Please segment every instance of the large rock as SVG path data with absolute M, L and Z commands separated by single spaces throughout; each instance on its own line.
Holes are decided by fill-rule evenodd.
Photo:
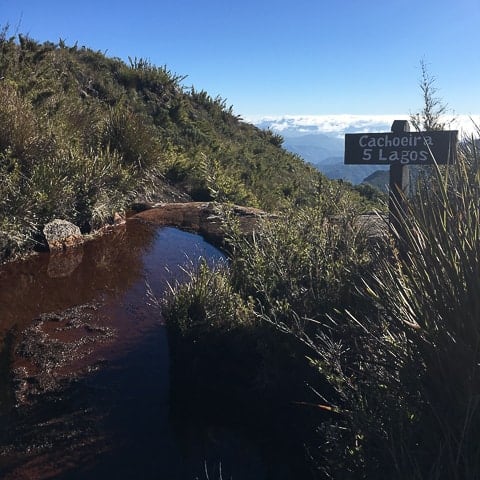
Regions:
M 45 225 L 43 232 L 49 247 L 51 251 L 65 250 L 68 248 L 74 247 L 84 243 L 84 239 L 79 228 L 72 223 L 65 220 L 56 219 Z
M 141 220 L 158 225 L 169 225 L 197 232 L 209 240 L 216 244 L 222 243 L 224 237 L 223 224 L 222 205 L 211 202 L 186 202 L 184 203 L 163 203 L 157 204 L 152 208 L 136 214 L 129 219 Z M 226 208 L 238 219 L 241 232 L 247 235 L 252 233 L 261 217 L 272 216 L 259 209 L 234 205 Z

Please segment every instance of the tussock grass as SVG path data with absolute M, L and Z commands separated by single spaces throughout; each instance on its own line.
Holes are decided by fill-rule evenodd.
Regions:
M 197 337 L 213 329 L 227 331 L 232 328 L 251 323 L 248 306 L 233 288 L 229 280 L 229 272 L 227 266 L 221 264 L 211 268 L 203 259 L 195 269 L 192 265 L 184 269 L 187 276 L 187 282 L 176 282 L 170 286 L 168 294 L 163 302 L 164 312 L 167 320 L 171 320 L 170 328 L 175 331 L 175 335 L 189 336 L 193 334 Z
M 413 346 L 408 362 L 417 367 L 416 380 L 422 408 L 421 429 L 414 452 L 403 458 L 406 463 L 415 465 L 419 478 L 478 478 L 480 474 L 480 450 L 477 439 L 480 432 L 480 211 L 480 175 L 477 142 L 473 138 L 462 143 L 457 164 L 447 168 L 436 166 L 432 177 L 424 179 L 410 203 L 404 227 L 407 250 L 406 257 L 393 262 L 385 262 L 381 273 L 376 279 L 377 298 L 389 319 L 403 324 L 407 343 Z

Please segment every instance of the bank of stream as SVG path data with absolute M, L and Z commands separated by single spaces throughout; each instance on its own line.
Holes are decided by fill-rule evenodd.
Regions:
M 158 307 L 151 299 L 151 295 L 160 298 L 170 282 L 184 278 L 182 266 L 205 257 L 210 262 L 225 262 L 224 255 L 197 235 L 168 227 L 161 227 L 138 221 L 128 221 L 127 225 L 71 251 L 52 255 L 44 253 L 23 261 L 5 265 L 0 270 L 0 476 L 5 480 L 28 479 L 171 479 L 220 478 L 249 479 L 290 478 L 290 473 L 278 464 L 275 442 L 249 427 L 226 405 L 224 411 L 209 411 L 208 406 L 198 401 L 198 410 L 191 405 L 199 399 L 188 399 L 188 389 L 182 388 L 182 399 L 176 399 L 171 387 L 169 350 L 166 329 Z M 186 415 L 177 406 L 190 404 Z

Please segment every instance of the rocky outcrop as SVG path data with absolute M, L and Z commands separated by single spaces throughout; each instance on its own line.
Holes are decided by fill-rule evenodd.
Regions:
M 50 251 L 61 251 L 71 247 L 74 247 L 84 243 L 84 239 L 79 227 L 78 227 L 72 223 L 65 220 L 56 219 L 51 222 L 47 223 L 43 229 L 43 233 L 47 242 Z
M 222 227 L 225 216 L 223 211 L 230 211 L 231 214 L 238 219 L 241 232 L 245 234 L 251 234 L 260 218 L 267 216 L 272 216 L 263 211 L 252 207 L 230 206 L 226 207 L 216 203 L 210 202 L 186 202 L 184 203 L 163 203 L 157 204 L 152 208 L 136 214 L 132 216 L 129 220 L 144 221 L 158 225 L 167 225 L 194 231 L 200 234 L 210 241 L 216 244 L 222 243 L 224 236 L 224 232 Z

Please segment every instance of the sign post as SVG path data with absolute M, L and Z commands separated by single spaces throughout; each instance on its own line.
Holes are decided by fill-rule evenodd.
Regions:
M 401 237 L 401 219 L 405 212 L 405 200 L 409 192 L 409 165 L 453 164 L 456 160 L 457 131 L 434 131 L 410 132 L 409 122 L 405 120 L 395 120 L 392 125 L 391 132 L 382 133 L 345 134 L 345 155 L 344 164 L 381 165 L 390 165 L 389 198 L 389 219 L 391 228 Z
M 391 230 L 395 231 L 400 239 L 404 237 L 401 225 L 401 219 L 405 213 L 405 201 L 409 194 L 410 178 L 409 165 L 397 162 L 390 164 L 389 193 L 389 221 Z M 407 120 L 395 120 L 392 125 L 391 129 L 392 133 L 399 134 L 410 131 L 410 126 Z

